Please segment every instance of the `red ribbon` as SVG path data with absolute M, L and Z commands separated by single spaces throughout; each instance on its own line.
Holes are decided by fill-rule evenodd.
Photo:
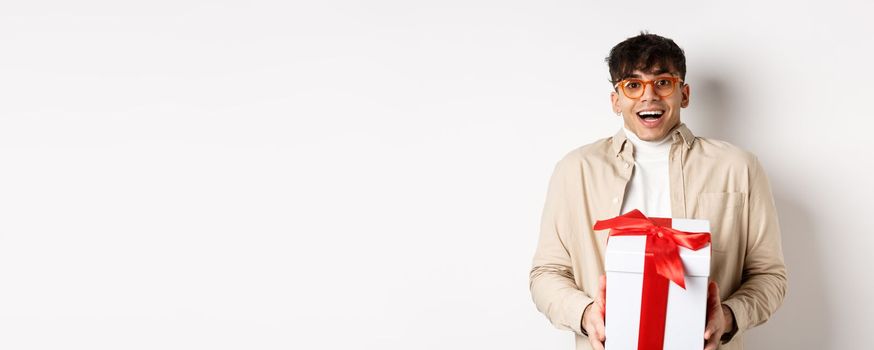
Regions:
M 684 270 L 679 254 L 678 246 L 682 246 L 692 250 L 697 250 L 710 243 L 710 234 L 705 232 L 685 232 L 671 228 L 671 219 L 649 218 L 636 209 L 621 216 L 606 220 L 597 221 L 594 227 L 595 230 L 611 229 L 609 236 L 630 236 L 647 235 L 646 256 L 653 255 L 656 270 L 658 274 L 670 280 L 685 289 Z
M 637 209 L 620 216 L 606 220 L 597 221 L 594 230 L 612 229 L 608 236 L 632 236 L 647 235 L 643 276 L 643 287 L 638 344 L 638 350 L 662 349 L 663 347 L 669 280 L 685 289 L 684 270 L 679 254 L 679 245 L 696 251 L 710 243 L 710 234 L 705 232 L 685 232 L 671 228 L 671 218 L 648 218 Z

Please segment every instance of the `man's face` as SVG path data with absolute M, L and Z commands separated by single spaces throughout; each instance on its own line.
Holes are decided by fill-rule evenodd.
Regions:
M 688 106 L 690 93 L 689 86 L 679 81 L 673 86 L 673 92 L 667 96 L 661 96 L 657 91 L 656 83 L 661 78 L 679 79 L 679 74 L 655 70 L 654 74 L 644 73 L 638 70 L 625 79 L 637 79 L 647 82 L 653 80 L 653 84 L 642 84 L 643 91 L 639 98 L 629 98 L 623 91 L 621 86 L 611 93 L 611 99 L 614 113 L 621 112 L 625 128 L 635 133 L 641 140 L 652 141 L 658 141 L 665 137 L 671 129 L 680 123 L 680 109 Z M 632 83 L 631 85 L 626 85 L 626 91 L 631 91 L 641 85 Z M 658 89 L 663 89 L 663 85 Z M 660 94 L 664 95 L 664 90 Z M 619 84 L 627 84 L 623 82 Z

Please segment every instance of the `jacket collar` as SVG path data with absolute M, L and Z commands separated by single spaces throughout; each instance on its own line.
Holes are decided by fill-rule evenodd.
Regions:
M 673 129 L 669 133 L 672 137 L 675 144 L 679 139 L 684 143 L 687 149 L 691 148 L 696 138 L 684 123 L 680 123 Z M 614 135 L 612 147 L 615 154 L 618 156 L 621 152 L 627 141 L 627 138 L 623 129 L 621 127 L 618 132 Z

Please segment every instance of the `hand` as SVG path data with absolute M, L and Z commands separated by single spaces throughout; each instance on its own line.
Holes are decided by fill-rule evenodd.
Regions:
M 581 322 L 581 326 L 588 334 L 588 339 L 593 349 L 600 350 L 604 350 L 605 332 L 605 311 L 606 289 L 606 276 L 602 275 L 599 278 L 599 284 L 598 293 L 593 302 L 584 311 Z
M 705 342 L 704 350 L 715 350 L 719 344 L 723 334 L 727 331 L 731 331 L 733 327 L 734 321 L 733 314 L 727 306 L 721 304 L 718 286 L 716 282 L 711 281 L 708 287 L 707 308 L 707 317 L 704 336 Z

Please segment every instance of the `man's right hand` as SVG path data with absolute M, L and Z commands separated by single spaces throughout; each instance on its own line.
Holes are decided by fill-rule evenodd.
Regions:
M 588 339 L 593 349 L 600 350 L 604 350 L 605 332 L 605 310 L 606 288 L 606 276 L 602 275 L 599 278 L 599 283 L 598 294 L 590 305 L 586 307 L 581 320 L 581 325 L 588 335 Z

